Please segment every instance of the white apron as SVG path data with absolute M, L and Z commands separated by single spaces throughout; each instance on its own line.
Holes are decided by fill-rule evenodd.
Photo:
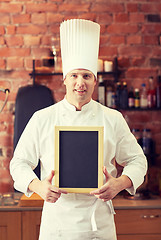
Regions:
M 116 234 L 114 220 L 114 210 L 111 201 L 105 202 L 92 196 L 85 194 L 69 194 L 65 195 L 62 195 L 56 203 L 52 203 L 44 202 L 44 206 L 42 214 L 40 233 L 39 240 L 92 240 L 96 239 L 105 240 L 116 240 Z

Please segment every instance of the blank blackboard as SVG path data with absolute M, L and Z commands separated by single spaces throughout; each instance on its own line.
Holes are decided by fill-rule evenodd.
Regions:
M 55 184 L 57 187 L 65 189 L 69 192 L 74 192 L 87 193 L 94 189 L 99 188 L 103 183 L 103 174 L 102 170 L 103 166 L 103 127 L 68 127 L 56 126 L 55 129 Z

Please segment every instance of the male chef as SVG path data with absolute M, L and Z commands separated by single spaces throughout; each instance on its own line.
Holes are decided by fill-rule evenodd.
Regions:
M 93 100 L 92 95 L 97 79 L 97 65 L 99 45 L 100 29 L 99 24 L 91 21 L 80 19 L 71 19 L 63 22 L 60 27 L 61 50 L 62 58 L 64 83 L 66 87 L 66 94 L 64 99 L 52 106 L 36 112 L 30 120 L 23 133 L 15 150 L 13 158 L 10 165 L 11 174 L 13 178 L 15 188 L 29 196 L 34 192 L 38 194 L 45 200 L 42 215 L 39 240 L 54 240 L 58 239 L 67 240 L 88 240 L 92 239 L 109 240 L 116 240 L 116 234 L 114 220 L 114 211 L 111 200 L 121 191 L 125 189 L 131 194 L 134 194 L 139 185 L 143 182 L 147 169 L 147 162 L 142 150 L 133 136 L 120 112 L 108 108 Z M 104 185 L 100 188 L 91 192 L 90 194 L 68 193 L 64 190 L 55 187 L 53 183 L 54 173 L 53 169 L 54 163 L 54 126 L 104 126 Z M 41 162 L 41 180 L 37 178 L 33 171 L 38 163 L 39 158 Z M 121 176 L 116 179 L 117 171 L 114 163 L 114 159 L 124 168 Z

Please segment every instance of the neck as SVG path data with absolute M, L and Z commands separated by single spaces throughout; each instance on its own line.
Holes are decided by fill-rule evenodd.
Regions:
M 81 111 L 82 107 L 86 104 L 90 102 L 91 101 L 85 102 L 87 103 L 81 102 L 77 102 L 69 101 L 71 100 L 66 97 L 68 96 L 65 96 L 66 100 L 72 105 L 75 106 L 76 110 L 77 111 Z

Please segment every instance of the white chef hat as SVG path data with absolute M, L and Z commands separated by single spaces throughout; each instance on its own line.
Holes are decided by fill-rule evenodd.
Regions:
M 66 74 L 71 71 L 75 69 L 86 69 L 92 72 L 95 76 L 97 79 L 97 67 L 99 47 L 100 29 L 100 25 L 94 22 L 88 20 L 80 19 L 73 19 L 62 22 L 60 27 L 60 31 L 61 51 L 62 62 L 63 74 L 64 79 L 66 75 Z

